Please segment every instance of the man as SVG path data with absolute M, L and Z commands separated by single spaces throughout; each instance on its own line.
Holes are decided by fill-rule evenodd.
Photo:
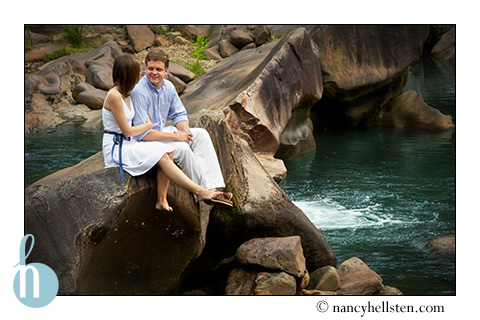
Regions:
M 190 128 L 186 111 L 172 83 L 164 78 L 168 75 L 169 57 L 161 49 L 152 49 L 145 58 L 145 74 L 140 80 L 131 93 L 131 97 L 135 110 L 135 116 L 133 120 L 133 125 L 144 124 L 148 115 L 153 125 L 152 129 L 138 136 L 138 140 L 151 141 L 161 141 L 174 147 L 174 161 L 190 179 L 199 185 L 207 189 L 214 190 L 225 187 L 225 185 L 220 167 L 211 139 L 207 131 L 202 128 Z M 232 193 L 223 192 L 223 196 L 229 201 L 232 197 Z M 172 120 L 175 126 L 165 126 L 166 120 Z

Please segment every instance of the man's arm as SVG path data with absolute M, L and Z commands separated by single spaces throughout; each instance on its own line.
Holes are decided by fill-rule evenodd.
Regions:
M 190 129 L 188 121 L 184 120 L 177 122 L 176 126 L 180 131 L 184 131 L 188 132 Z

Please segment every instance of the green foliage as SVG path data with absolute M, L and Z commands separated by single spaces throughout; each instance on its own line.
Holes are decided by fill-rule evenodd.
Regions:
M 32 49 L 33 41 L 32 41 L 30 33 L 28 27 L 25 27 L 24 32 L 24 52 L 28 51 Z
M 193 45 L 197 47 L 196 48 L 192 50 L 190 54 L 192 58 L 199 60 L 208 60 L 208 59 L 203 53 L 204 50 L 208 48 L 207 44 L 209 40 L 209 37 L 205 38 L 201 37 L 202 36 L 197 36 L 196 43 Z
M 71 44 L 74 48 L 78 48 L 82 47 L 83 43 L 84 35 L 86 29 L 86 25 L 62 25 L 64 36 L 63 38 Z
M 66 46 L 57 50 L 52 53 L 47 54 L 43 60 L 45 62 L 51 61 L 59 58 L 64 56 L 71 55 L 79 54 L 80 53 L 89 51 L 93 49 L 93 47 L 89 46 L 83 46 L 80 48 L 66 47 Z
M 285 35 L 286 34 L 283 34 L 279 37 L 281 38 L 276 38 L 273 34 L 270 38 L 270 41 L 278 41 L 282 39 Z
M 191 71 L 196 74 L 197 77 L 199 77 L 207 73 L 207 72 L 203 67 L 200 62 L 196 61 L 198 62 L 192 63 L 187 63 L 185 66 L 185 68 Z

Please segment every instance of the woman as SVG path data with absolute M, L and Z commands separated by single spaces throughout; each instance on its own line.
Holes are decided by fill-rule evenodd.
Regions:
M 196 184 L 187 177 L 173 162 L 173 154 L 174 148 L 166 145 L 161 142 L 154 142 L 138 141 L 133 137 L 152 128 L 151 122 L 147 118 L 147 123 L 131 127 L 134 111 L 130 98 L 130 93 L 140 78 L 140 63 L 131 55 L 121 55 L 114 60 L 113 75 L 114 87 L 107 93 L 102 110 L 102 118 L 104 127 L 103 146 L 103 153 L 106 167 L 114 167 L 119 166 L 121 178 L 123 182 L 123 169 L 133 176 L 138 176 L 144 174 L 154 166 L 158 164 L 157 173 L 157 201 L 155 207 L 159 211 L 170 212 L 174 211 L 169 205 L 167 199 L 167 193 L 170 180 L 179 186 L 193 193 L 199 201 L 203 201 L 209 204 L 218 204 L 231 207 L 232 202 L 224 197 L 223 192 L 208 190 Z

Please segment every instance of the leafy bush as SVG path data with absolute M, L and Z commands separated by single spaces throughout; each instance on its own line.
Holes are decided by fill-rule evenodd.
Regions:
M 199 77 L 207 73 L 207 72 L 203 67 L 200 62 L 196 61 L 198 62 L 192 63 L 187 63 L 185 66 L 185 68 L 193 72 L 198 77 Z
M 47 54 L 43 60 L 45 62 L 46 62 L 57 59 L 64 56 L 71 55 L 80 54 L 78 53 L 86 52 L 93 49 L 93 47 L 85 46 L 81 48 L 63 47 L 57 50 L 52 53 Z
M 196 43 L 194 44 L 196 47 L 190 54 L 192 58 L 199 60 L 208 60 L 208 59 L 203 53 L 204 50 L 208 48 L 207 44 L 209 40 L 209 37 L 205 38 L 201 37 L 202 36 L 197 36 Z
M 72 46 L 76 48 L 80 48 L 83 44 L 84 35 L 86 27 L 87 26 L 81 25 L 62 25 L 62 27 L 64 34 L 64 39 L 69 42 Z

